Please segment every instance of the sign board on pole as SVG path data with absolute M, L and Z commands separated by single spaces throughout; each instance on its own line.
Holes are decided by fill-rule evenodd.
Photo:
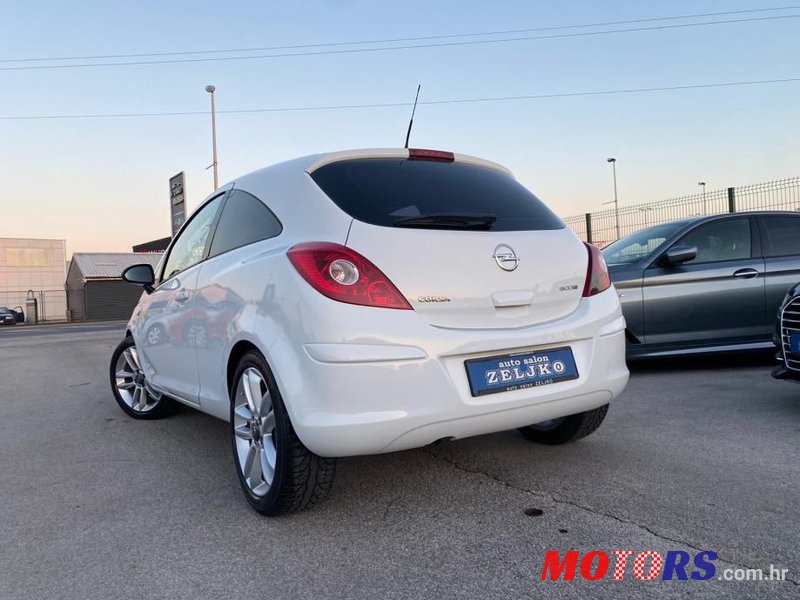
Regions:
M 185 172 L 180 172 L 169 179 L 170 191 L 170 203 L 171 225 L 172 236 L 174 237 L 177 232 L 186 220 L 185 183 Z

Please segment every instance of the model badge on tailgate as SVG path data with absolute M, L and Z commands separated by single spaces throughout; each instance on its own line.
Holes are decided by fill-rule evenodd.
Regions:
M 452 300 L 446 296 L 422 296 L 418 298 L 418 302 L 423 303 L 442 303 L 449 302 Z

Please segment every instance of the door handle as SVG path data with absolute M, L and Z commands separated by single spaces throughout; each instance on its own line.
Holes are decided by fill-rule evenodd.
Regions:
M 760 274 L 756 269 L 752 268 L 744 268 L 736 271 L 733 274 L 734 277 L 740 279 L 751 279 L 756 277 Z
M 190 299 L 189 298 L 190 296 L 188 291 L 182 290 L 176 294 L 175 300 L 179 303 L 183 303 Z

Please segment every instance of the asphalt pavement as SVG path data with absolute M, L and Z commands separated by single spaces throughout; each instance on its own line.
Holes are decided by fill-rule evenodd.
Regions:
M 771 380 L 769 356 L 665 361 L 635 365 L 628 389 L 613 405 L 601 430 L 581 442 L 561 447 L 537 446 L 511 431 L 406 452 L 340 460 L 334 489 L 325 503 L 309 511 L 269 520 L 252 511 L 238 489 L 226 424 L 187 408 L 167 420 L 134 422 L 117 407 L 108 388 L 108 359 L 123 330 L 120 324 L 2 328 L 0 338 L 0 598 L 138 599 L 161 598 L 567 598 L 800 598 L 800 462 L 800 385 Z M 611 550 L 717 552 L 717 577 L 727 568 L 787 568 L 790 581 L 753 582 L 636 580 L 629 572 L 623 581 L 540 581 L 545 552 Z

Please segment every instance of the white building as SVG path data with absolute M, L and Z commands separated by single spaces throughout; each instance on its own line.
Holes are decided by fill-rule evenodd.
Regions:
M 39 320 L 67 320 L 67 308 L 65 287 L 66 271 L 66 240 L 32 239 L 0 238 L 0 306 L 25 308 L 25 302 L 30 292 L 39 302 Z

